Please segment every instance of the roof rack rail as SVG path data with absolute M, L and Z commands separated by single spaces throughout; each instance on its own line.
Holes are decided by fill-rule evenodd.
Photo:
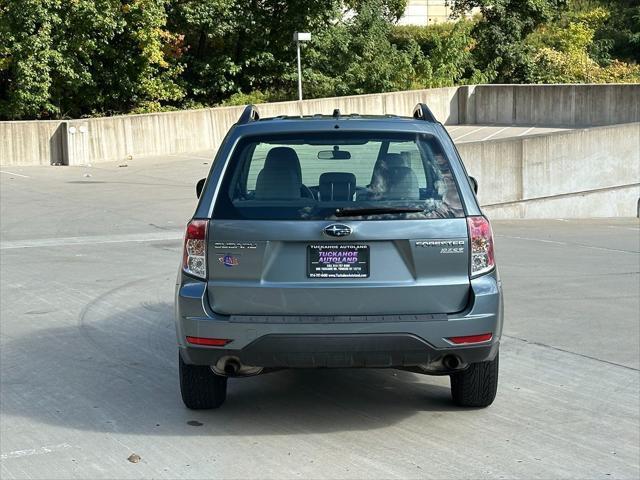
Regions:
M 245 124 L 251 121 L 259 120 L 260 117 L 257 109 L 255 105 L 250 104 L 245 107 L 237 123 L 240 124 Z
M 418 103 L 413 111 L 413 118 L 414 118 L 430 122 L 437 122 L 435 117 L 429 108 L 425 103 Z

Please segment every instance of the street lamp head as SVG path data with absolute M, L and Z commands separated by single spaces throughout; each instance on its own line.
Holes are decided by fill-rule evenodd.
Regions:
M 307 32 L 295 32 L 294 31 L 293 40 L 297 42 L 310 41 L 311 39 L 311 33 Z

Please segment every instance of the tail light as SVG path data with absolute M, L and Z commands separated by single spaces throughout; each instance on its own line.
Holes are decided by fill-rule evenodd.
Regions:
M 207 279 L 206 260 L 206 241 L 208 226 L 208 220 L 192 220 L 187 226 L 186 230 L 183 257 L 183 271 L 189 274 L 203 279 Z
M 473 216 L 467 218 L 469 232 L 471 244 L 471 276 L 474 277 L 484 274 L 492 270 L 495 266 L 493 238 L 490 223 L 484 216 Z

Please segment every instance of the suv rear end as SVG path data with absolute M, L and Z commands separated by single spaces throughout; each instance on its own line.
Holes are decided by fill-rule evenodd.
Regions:
M 502 327 L 501 287 L 495 267 L 491 226 L 481 213 L 469 178 L 449 136 L 424 105 L 418 106 L 413 117 L 316 116 L 258 120 L 254 107 L 249 106 L 221 145 L 187 230 L 183 263 L 176 290 L 176 314 L 182 397 L 189 408 L 217 408 L 225 399 L 227 378 L 255 374 L 281 368 L 352 367 L 401 368 L 425 374 L 450 375 L 454 402 L 463 406 L 489 406 L 497 389 L 499 339 Z

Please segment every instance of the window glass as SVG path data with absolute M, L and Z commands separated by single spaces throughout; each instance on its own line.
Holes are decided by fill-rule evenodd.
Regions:
M 241 219 L 307 219 L 311 220 L 347 218 L 360 219 L 405 219 L 446 218 L 464 216 L 456 185 L 450 169 L 449 162 L 436 138 L 426 134 L 389 134 L 353 132 L 329 132 L 257 137 L 248 137 L 239 142 L 230 160 L 214 211 L 214 218 Z

